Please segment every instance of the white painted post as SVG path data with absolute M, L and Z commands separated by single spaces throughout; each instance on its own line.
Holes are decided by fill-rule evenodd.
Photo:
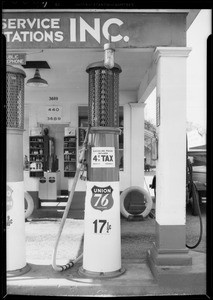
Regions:
M 190 51 L 188 48 L 163 48 L 159 47 L 156 51 L 157 69 L 157 84 L 156 97 L 158 98 L 160 107 L 159 118 L 159 126 L 157 126 L 157 132 L 159 141 L 158 150 L 158 155 L 156 175 L 157 179 L 156 188 L 157 195 L 156 212 L 156 220 L 159 224 L 166 225 L 185 225 L 185 211 L 186 203 L 185 199 L 186 187 L 186 59 Z
M 131 172 L 131 176 L 130 180 L 131 186 L 138 186 L 142 188 L 144 187 L 144 110 L 145 104 L 143 103 L 130 103 L 131 111 L 131 129 L 130 127 L 131 135 L 130 143 L 131 151 L 130 167 Z
M 175 47 L 176 48 L 157 47 L 155 55 L 157 66 L 157 86 L 156 95 L 158 104 L 157 113 L 158 157 L 156 168 L 156 240 L 155 249 L 152 253 L 152 258 L 156 264 L 191 264 L 191 259 L 188 254 L 188 250 L 185 246 L 186 199 L 186 60 L 190 50 L 189 48 Z M 181 251 L 178 255 L 176 251 Z

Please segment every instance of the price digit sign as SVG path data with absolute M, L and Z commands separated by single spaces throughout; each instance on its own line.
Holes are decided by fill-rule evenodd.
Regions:
M 57 106 L 53 105 L 51 106 L 47 106 L 46 109 L 46 120 L 50 122 L 60 122 L 62 119 L 62 108 L 61 106 Z
M 97 234 L 108 234 L 111 229 L 111 226 L 108 221 L 104 219 L 103 221 L 102 219 L 100 220 L 97 219 L 93 222 L 94 226 L 94 233 Z

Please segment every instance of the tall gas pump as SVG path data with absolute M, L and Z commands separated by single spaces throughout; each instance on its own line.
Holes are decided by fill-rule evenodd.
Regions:
M 6 107 L 7 145 L 7 175 L 6 190 L 7 194 L 6 205 L 7 210 L 6 213 L 6 235 L 7 245 L 6 249 L 7 259 L 7 275 L 8 277 L 20 275 L 29 271 L 30 267 L 26 262 L 25 243 L 25 227 L 24 204 L 24 192 L 23 169 L 23 142 L 24 120 L 24 79 L 26 75 L 24 71 L 9 65 L 7 65 L 6 74 Z
M 119 180 L 119 147 L 118 143 L 119 129 L 119 74 L 121 71 L 120 65 L 116 64 L 111 68 L 106 68 L 103 62 L 97 62 L 89 65 L 86 70 L 89 75 L 89 123 L 91 127 L 88 141 L 87 166 L 87 183 L 85 205 L 85 222 L 84 241 L 83 264 L 79 271 L 83 275 L 95 277 L 109 277 L 121 275 L 125 271 L 121 266 L 121 245 L 120 222 L 120 203 Z
M 121 69 L 119 65 L 114 63 L 114 50 L 111 43 L 107 43 L 104 48 L 105 52 L 105 60 L 100 62 L 93 63 L 88 66 L 86 71 L 89 75 L 89 109 L 88 107 L 89 126 L 86 134 L 73 183 L 62 219 L 55 245 L 52 258 L 52 265 L 54 270 L 58 271 L 62 271 L 71 267 L 83 257 L 83 264 L 78 271 L 83 276 L 103 278 L 119 276 L 126 271 L 121 265 L 121 244 L 120 221 L 120 202 L 119 179 L 119 95 L 119 76 Z M 75 188 L 83 165 L 85 166 L 85 160 L 87 171 L 87 182 L 85 202 L 85 216 L 84 243 L 83 254 L 66 264 L 61 266 L 56 264 L 56 254 L 60 236 L 73 198 Z

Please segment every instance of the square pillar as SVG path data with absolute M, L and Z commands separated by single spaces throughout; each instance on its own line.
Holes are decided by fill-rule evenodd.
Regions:
M 130 185 L 133 186 L 138 186 L 143 188 L 144 186 L 144 110 L 145 104 L 143 103 L 130 103 L 131 113 L 130 130 L 131 134 L 130 141 Z
M 180 47 L 171 48 L 165 47 L 158 47 L 155 52 L 155 61 L 157 65 L 156 112 L 156 116 L 158 143 L 158 158 L 156 168 L 156 240 L 152 249 L 148 251 L 148 261 L 153 272 L 156 272 L 157 266 L 183 266 L 192 264 L 192 259 L 186 246 L 186 171 L 186 61 L 190 51 L 190 48 Z

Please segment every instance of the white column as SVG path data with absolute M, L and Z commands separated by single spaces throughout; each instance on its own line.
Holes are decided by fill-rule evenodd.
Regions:
M 156 192 L 157 196 L 156 207 L 156 221 L 161 225 L 180 225 L 185 224 L 186 206 L 186 118 L 186 60 L 190 51 L 190 48 L 169 48 L 159 47 L 155 51 L 157 67 L 157 83 L 156 96 L 159 103 L 159 123 L 157 127 L 157 132 L 159 141 L 158 148 L 158 156 L 156 174 Z
M 131 186 L 138 186 L 143 188 L 144 186 L 144 110 L 145 104 L 143 103 L 130 103 L 131 111 L 131 125 L 130 132 L 131 136 L 130 141 L 131 152 L 130 165 L 130 171 L 131 181 L 130 179 Z
M 156 99 L 158 104 L 156 108 L 157 114 L 156 118 L 158 142 L 158 158 L 156 168 L 156 239 L 152 249 L 148 251 L 148 258 L 151 269 L 154 273 L 158 265 L 189 265 L 193 262 L 186 245 L 186 234 L 185 230 L 186 214 L 186 60 L 190 50 L 189 48 L 172 48 L 158 47 L 155 53 L 155 61 L 157 64 L 157 80 Z

